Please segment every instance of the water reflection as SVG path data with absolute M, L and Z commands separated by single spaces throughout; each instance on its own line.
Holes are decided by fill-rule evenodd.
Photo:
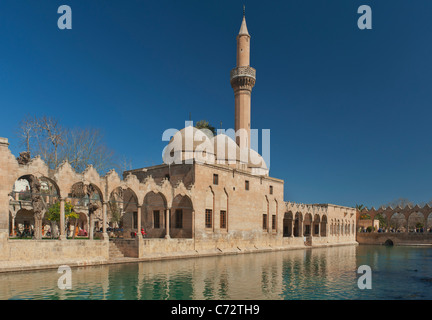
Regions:
M 215 300 L 246 299 L 395 299 L 430 299 L 431 280 L 431 249 L 417 248 L 362 246 L 345 246 L 341 247 L 286 251 L 188 259 L 183 259 L 80 268 L 72 268 L 72 290 L 60 290 L 57 286 L 57 281 L 61 275 L 54 270 L 0 274 L 0 299 L 112 299 L 116 300 L 125 299 L 159 300 L 172 299 L 211 299 Z M 371 265 L 373 272 L 373 290 L 360 290 L 357 286 L 357 267 L 363 264 Z

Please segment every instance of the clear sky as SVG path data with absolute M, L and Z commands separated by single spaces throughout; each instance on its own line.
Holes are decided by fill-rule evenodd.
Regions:
M 306 203 L 331 203 L 350 206 L 360 203 L 370 206 L 379 206 L 400 197 L 416 202 L 429 202 L 432 198 L 432 132 L 431 127 L 432 109 L 432 1 L 428 0 L 363 0 L 218 1 L 46 0 L 1 0 L 0 5 L 0 136 L 9 138 L 11 151 L 17 156 L 20 150 L 15 132 L 18 123 L 26 113 L 53 116 L 69 127 L 97 127 L 105 133 L 106 143 L 119 154 L 131 159 L 134 168 L 160 164 L 162 150 L 166 143 L 161 140 L 163 130 L 170 128 L 181 129 L 191 113 L 193 121 L 205 119 L 218 128 L 221 120 L 224 128 L 234 128 L 234 97 L 228 75 L 236 62 L 236 37 L 242 20 L 242 6 L 245 2 L 247 24 L 251 39 L 251 66 L 257 69 L 257 81 L 252 93 L 252 129 L 271 129 L 271 176 L 285 180 L 285 200 Z M 358 7 L 365 4 L 372 7 L 372 30 L 361 30 L 357 27 Z M 72 30 L 59 30 L 57 8 L 65 3 L 72 8 Z

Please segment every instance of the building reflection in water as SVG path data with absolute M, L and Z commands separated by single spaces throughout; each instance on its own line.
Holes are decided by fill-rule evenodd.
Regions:
M 155 300 L 176 299 L 218 299 L 222 300 L 241 299 L 292 299 L 343 298 L 344 291 L 357 289 L 356 245 L 336 247 L 235 255 L 145 262 L 80 268 L 72 268 L 72 290 L 62 290 L 57 287 L 57 281 L 61 275 L 54 270 L 0 274 L 0 299 L 6 299 L 128 299 Z

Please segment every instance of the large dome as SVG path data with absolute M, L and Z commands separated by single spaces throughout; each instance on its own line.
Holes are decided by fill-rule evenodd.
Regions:
M 187 161 L 192 163 L 194 159 L 199 162 L 209 162 L 214 163 L 214 156 L 210 133 L 206 130 L 202 130 L 191 126 L 188 126 L 178 131 L 173 136 L 168 144 L 163 151 L 163 162 L 167 164 L 180 163 Z
M 188 126 L 174 134 L 170 141 L 163 151 L 163 161 L 167 164 L 194 163 L 193 162 L 224 165 L 250 171 L 254 174 L 261 175 L 268 175 L 268 168 L 262 156 L 257 152 L 248 148 L 240 148 L 232 138 L 224 134 L 213 136 L 209 130 L 198 129 L 192 126 Z

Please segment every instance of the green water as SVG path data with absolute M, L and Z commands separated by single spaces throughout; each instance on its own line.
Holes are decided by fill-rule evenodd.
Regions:
M 59 290 L 57 282 L 61 275 L 55 270 L 50 270 L 0 274 L 0 299 L 109 299 L 148 300 L 183 299 L 239 300 L 250 299 L 263 300 L 304 299 L 432 299 L 432 248 L 428 247 L 344 246 L 340 247 L 273 252 L 187 259 L 182 259 L 78 268 L 72 268 L 72 289 Z M 356 272 L 360 265 L 369 265 L 372 270 L 372 289 L 359 289 L 358 280 L 361 275 Z

